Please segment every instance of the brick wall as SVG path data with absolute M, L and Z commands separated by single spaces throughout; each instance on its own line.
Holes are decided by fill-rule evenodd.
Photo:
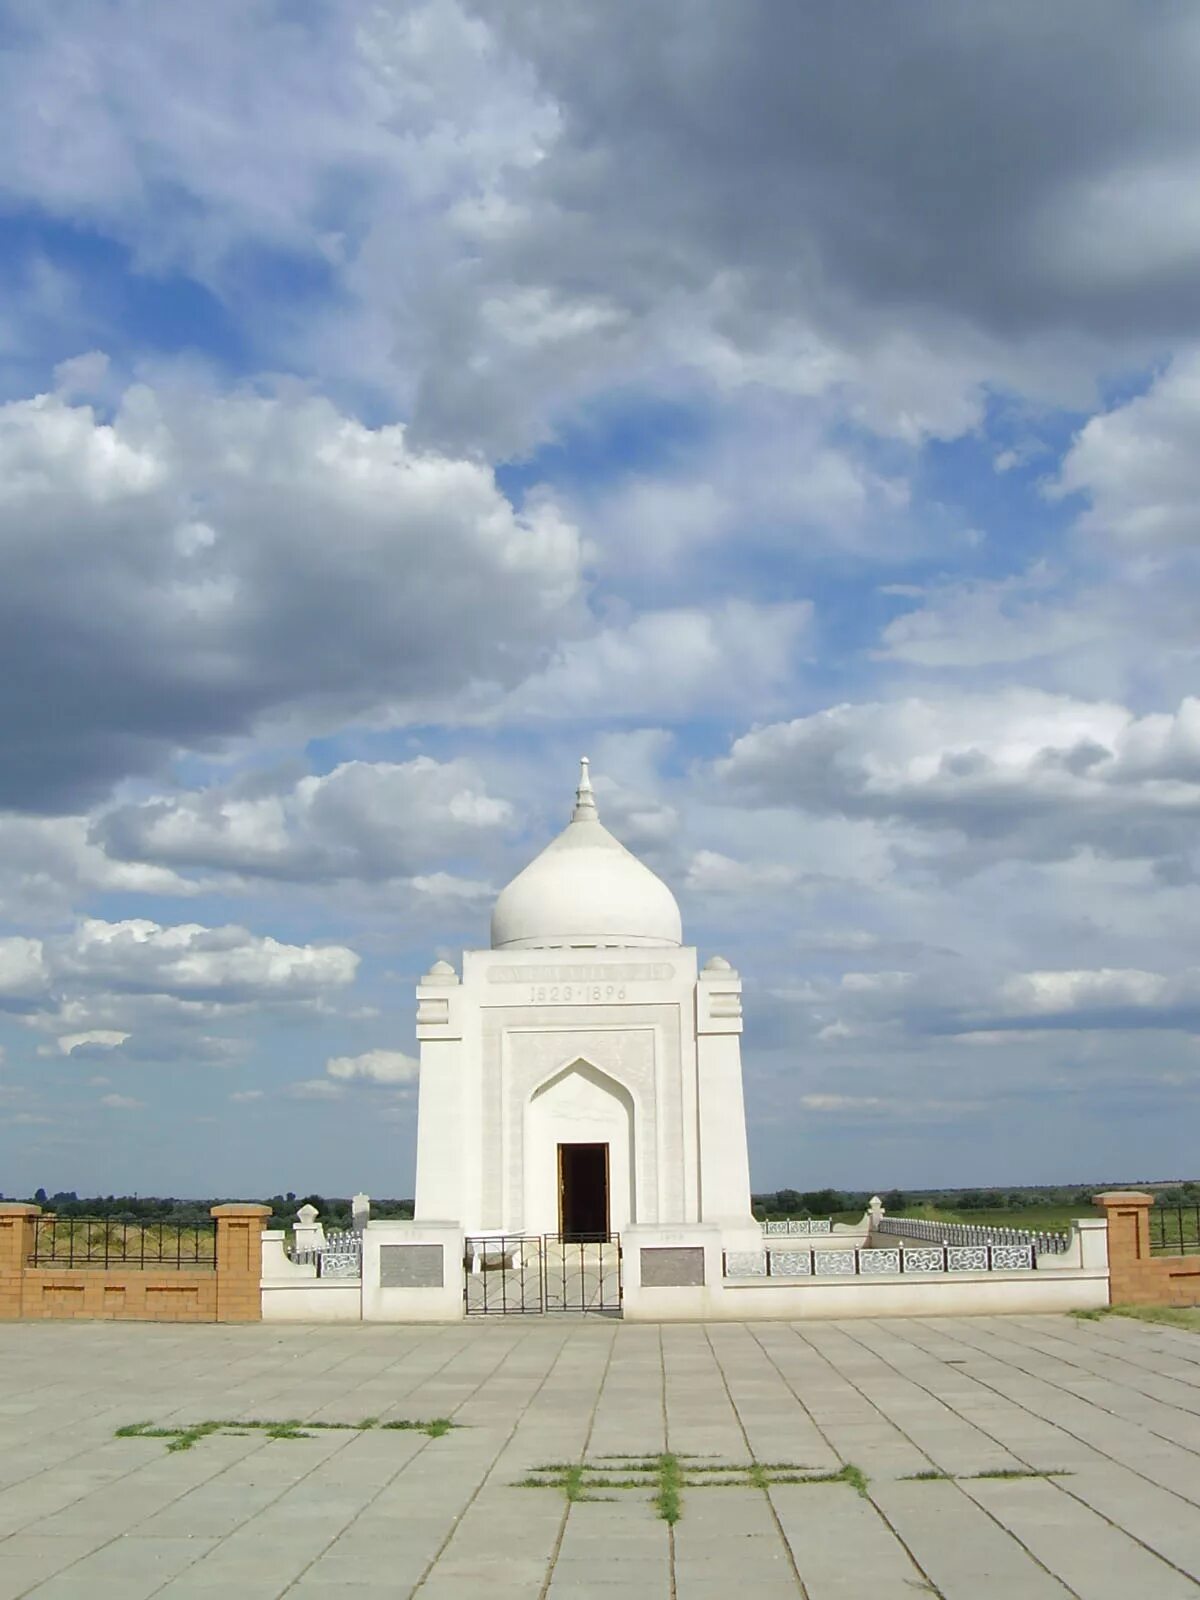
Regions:
M 1108 1225 L 1108 1252 L 1110 1276 L 1110 1303 L 1114 1305 L 1150 1305 L 1191 1306 L 1200 1304 L 1200 1256 L 1152 1256 L 1150 1252 L 1149 1213 L 1155 1197 L 1140 1191 L 1110 1191 L 1094 1197 L 1094 1203 L 1104 1210 Z
M 214 1270 L 159 1271 L 150 1269 L 64 1269 L 28 1267 L 23 1276 L 21 1317 L 30 1319 L 77 1318 L 187 1322 L 213 1322 L 217 1320 L 218 1280 Z
M 261 1320 L 261 1235 L 270 1211 L 266 1206 L 233 1204 L 211 1208 L 216 1224 L 216 1269 L 169 1270 L 123 1266 L 72 1268 L 29 1265 L 34 1243 L 34 1221 L 41 1207 L 0 1203 L 0 1320 L 68 1318 L 186 1322 L 247 1322 Z

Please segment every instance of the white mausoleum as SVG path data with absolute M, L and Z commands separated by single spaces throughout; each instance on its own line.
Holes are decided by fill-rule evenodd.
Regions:
M 582 1238 L 645 1230 L 681 1244 L 701 1234 L 732 1249 L 762 1241 L 751 1212 L 740 1053 L 741 984 L 728 962 L 715 955 L 699 970 L 696 949 L 684 944 L 679 907 L 667 886 L 616 839 L 600 822 L 585 758 L 571 821 L 501 893 L 493 910 L 490 949 L 464 952 L 461 979 L 447 962 L 437 961 L 417 989 L 420 1078 L 415 1222 L 455 1222 L 468 1236 L 553 1235 Z

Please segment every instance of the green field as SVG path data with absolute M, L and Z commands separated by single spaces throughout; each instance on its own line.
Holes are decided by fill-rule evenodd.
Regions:
M 1048 1205 L 1014 1209 L 978 1209 L 956 1210 L 924 1204 L 909 1206 L 893 1214 L 899 1216 L 983 1226 L 1013 1228 L 1034 1231 L 1067 1231 L 1076 1217 L 1102 1215 L 1096 1208 L 1073 1205 Z

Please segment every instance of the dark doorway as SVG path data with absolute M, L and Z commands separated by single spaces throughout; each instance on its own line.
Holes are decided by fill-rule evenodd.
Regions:
M 604 1143 L 582 1144 L 560 1144 L 558 1148 L 560 1214 L 560 1235 L 564 1240 L 607 1239 L 609 1231 L 608 1162 L 608 1145 Z

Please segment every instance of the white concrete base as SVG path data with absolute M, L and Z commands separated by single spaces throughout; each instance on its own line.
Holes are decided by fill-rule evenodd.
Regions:
M 840 1280 L 747 1278 L 723 1279 L 723 1249 L 732 1248 L 719 1229 L 697 1226 L 669 1229 L 632 1226 L 623 1237 L 624 1318 L 631 1321 L 741 1321 L 1048 1312 L 1098 1308 L 1108 1304 L 1108 1275 L 1102 1235 L 1087 1229 L 1083 1249 L 1089 1258 L 1085 1266 L 1039 1267 L 1037 1271 L 941 1273 L 891 1277 L 857 1277 Z M 676 1250 L 689 1248 L 703 1250 L 704 1284 L 669 1286 L 642 1283 L 644 1263 L 653 1270 L 656 1258 L 643 1257 L 642 1250 Z M 844 1240 L 824 1237 L 824 1248 L 845 1248 Z
M 750 1279 L 726 1282 L 720 1295 L 710 1297 L 704 1316 L 714 1320 L 771 1320 L 836 1319 L 860 1317 L 955 1316 L 1035 1313 L 1095 1309 L 1109 1304 L 1108 1271 L 1078 1270 L 928 1274 L 917 1276 L 856 1278 L 833 1282 Z
M 266 1279 L 262 1283 L 262 1319 L 266 1322 L 331 1323 L 358 1322 L 362 1319 L 362 1287 L 359 1282 L 333 1279 L 323 1280 L 314 1278 L 302 1283 Z
M 724 1239 L 717 1226 L 693 1225 L 669 1228 L 636 1225 L 628 1228 L 622 1237 L 623 1271 L 623 1317 L 631 1321 L 649 1321 L 704 1320 L 713 1313 L 711 1309 L 721 1299 Z M 695 1285 L 672 1285 L 642 1284 L 643 1251 L 697 1250 L 703 1253 L 703 1283 Z
M 459 1223 L 443 1221 L 425 1222 L 371 1221 L 363 1234 L 362 1318 L 366 1321 L 421 1323 L 460 1321 L 464 1316 L 464 1233 Z M 440 1245 L 442 1252 L 443 1283 L 437 1287 L 389 1287 L 382 1282 L 381 1249 L 394 1245 Z

